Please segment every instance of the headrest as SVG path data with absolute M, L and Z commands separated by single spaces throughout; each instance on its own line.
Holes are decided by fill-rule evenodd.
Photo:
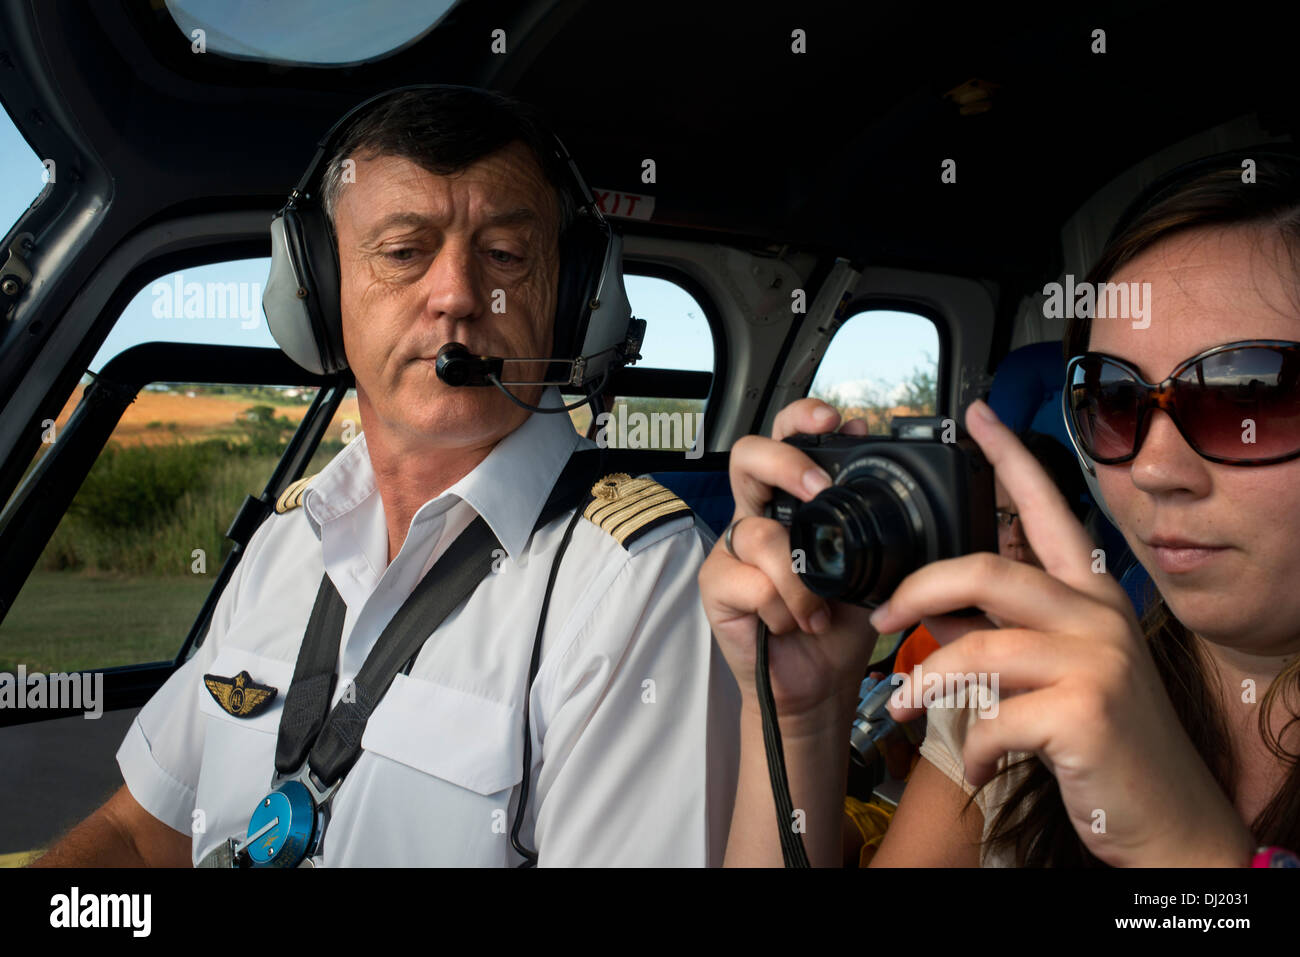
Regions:
M 1014 432 L 1035 431 L 1057 438 L 1067 449 L 1073 448 L 1065 424 L 1061 400 L 1065 372 L 1061 340 L 1032 343 L 1012 351 L 999 364 L 990 391 L 988 402 L 1003 423 Z

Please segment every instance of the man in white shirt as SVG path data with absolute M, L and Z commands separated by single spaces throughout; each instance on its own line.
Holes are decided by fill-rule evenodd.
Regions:
M 573 213 L 534 119 L 503 97 L 455 89 L 397 93 L 368 108 L 340 141 L 323 177 L 322 202 L 337 241 L 342 345 L 355 378 L 363 432 L 318 474 L 292 485 L 254 535 L 217 605 L 204 642 L 139 713 L 117 755 L 126 785 L 38 864 L 197 864 L 250 833 L 249 820 L 271 788 L 285 703 L 323 575 L 346 607 L 329 706 L 357 693 L 353 682 L 393 615 L 459 534 L 480 516 L 498 540 L 491 570 L 394 678 L 365 722 L 358 755 L 334 792 L 323 838 L 308 861 L 317 865 L 513 865 L 523 861 L 510 836 L 525 782 L 529 791 L 519 837 L 541 865 L 720 865 L 735 786 L 738 695 L 700 607 L 695 577 L 706 553 L 688 509 L 653 483 L 618 477 L 537 525 L 570 453 L 593 444 L 575 433 L 567 414 L 528 413 L 495 388 L 450 388 L 435 375 L 435 355 L 446 342 L 463 342 L 476 356 L 550 356 L 563 228 Z M 572 518 L 571 538 L 552 584 L 536 677 L 529 686 L 533 642 L 552 567 Z M 531 386 L 516 394 L 527 405 L 560 406 L 558 390 Z M 524 781 L 526 699 L 531 757 Z

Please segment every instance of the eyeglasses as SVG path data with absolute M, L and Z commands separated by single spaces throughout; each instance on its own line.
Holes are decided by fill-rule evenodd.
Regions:
M 995 512 L 997 522 L 1001 527 L 1010 528 L 1019 517 L 1019 513 L 1006 509 L 998 508 Z
M 1066 371 L 1065 405 L 1071 437 L 1092 460 L 1100 464 L 1118 464 L 1134 459 L 1145 436 L 1152 408 L 1165 411 L 1189 445 L 1205 459 L 1217 463 L 1246 466 L 1271 464 L 1300 457 L 1300 343 L 1280 340 L 1251 340 L 1220 345 L 1182 362 L 1171 376 L 1157 385 L 1146 382 L 1129 363 L 1095 351 L 1070 359 Z

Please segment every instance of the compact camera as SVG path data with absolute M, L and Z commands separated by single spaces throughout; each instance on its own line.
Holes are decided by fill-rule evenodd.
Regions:
M 885 601 L 906 575 L 931 562 L 982 550 L 997 551 L 993 470 L 974 443 L 952 420 L 933 417 L 896 417 L 891 423 L 891 436 L 797 435 L 785 440 L 800 449 L 830 474 L 833 484 L 807 503 L 779 492 L 769 505 L 766 513 L 788 527 L 796 570 L 809 590 L 828 599 L 873 608 Z

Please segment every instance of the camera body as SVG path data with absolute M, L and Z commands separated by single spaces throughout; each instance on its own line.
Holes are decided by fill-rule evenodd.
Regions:
M 766 513 L 789 528 L 795 569 L 809 590 L 828 599 L 873 608 L 885 601 L 906 575 L 931 562 L 983 550 L 997 552 L 993 470 L 976 445 L 952 420 L 935 417 L 896 417 L 891 423 L 891 436 L 797 435 L 786 439 L 829 473 L 834 483 L 807 503 L 778 491 Z

